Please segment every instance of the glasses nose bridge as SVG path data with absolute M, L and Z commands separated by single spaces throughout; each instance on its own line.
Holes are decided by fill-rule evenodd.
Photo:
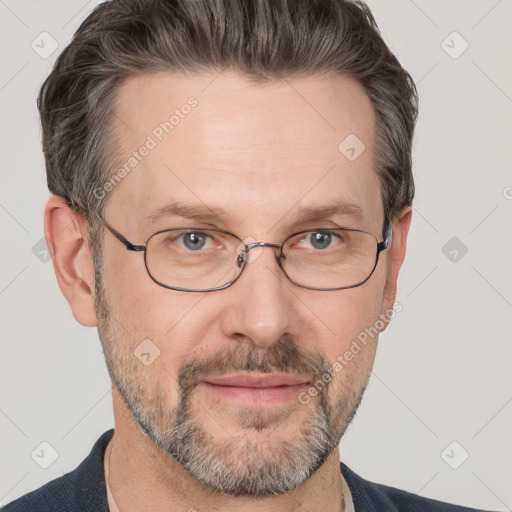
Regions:
M 280 259 L 282 248 L 282 244 L 276 244 L 264 242 L 252 242 L 254 243 L 245 244 L 244 252 L 239 256 L 238 261 L 239 267 L 244 261 L 249 263 L 249 251 L 254 248 L 259 247 L 263 248 L 264 247 L 271 247 L 275 249 L 279 249 L 279 251 L 276 255 L 277 259 L 280 264 Z
M 282 245 L 263 242 L 255 242 L 246 245 L 246 252 L 255 247 L 272 247 L 281 249 Z
M 264 242 L 255 242 L 253 243 L 247 244 L 245 247 L 245 252 L 248 256 L 249 251 L 253 248 L 258 247 L 264 248 L 262 247 L 271 247 L 275 249 L 279 249 L 278 253 L 276 255 L 279 261 L 281 255 L 282 249 L 282 244 L 276 244 Z

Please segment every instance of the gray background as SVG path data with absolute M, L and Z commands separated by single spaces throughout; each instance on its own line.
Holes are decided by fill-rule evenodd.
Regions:
M 341 444 L 341 459 L 364 477 L 426 496 L 476 507 L 510 510 L 512 506 L 512 393 L 511 378 L 512 246 L 510 233 L 512 214 L 512 67 L 512 0 L 373 0 L 369 2 L 387 42 L 417 82 L 421 100 L 420 115 L 414 151 L 417 192 L 407 257 L 399 281 L 398 299 L 403 307 L 381 339 L 375 369 L 364 402 Z M 0 503 L 5 503 L 76 467 L 102 432 L 113 426 L 110 384 L 96 330 L 78 325 L 59 289 L 43 242 L 43 210 L 47 193 L 35 97 L 58 52 L 67 44 L 78 25 L 97 2 L 70 1 L 0 0 L 0 22 L 2 66 L 0 84 L 2 181 L 0 207 L 2 258 L 0 281 L 1 341 L 0 370 Z M 60 47 L 50 55 L 54 42 Z

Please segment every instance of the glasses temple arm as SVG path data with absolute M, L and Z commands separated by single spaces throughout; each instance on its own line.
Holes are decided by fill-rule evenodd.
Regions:
M 387 233 L 384 240 L 380 242 L 378 242 L 378 252 L 379 252 L 386 249 L 390 247 L 392 242 L 394 228 L 393 223 L 390 222 L 389 226 L 387 230 Z
M 113 228 L 97 214 L 95 212 L 94 214 L 104 227 L 106 227 L 119 241 L 125 245 L 128 250 L 135 251 L 145 251 L 146 247 L 145 245 L 138 245 L 134 244 L 129 241 L 120 233 Z

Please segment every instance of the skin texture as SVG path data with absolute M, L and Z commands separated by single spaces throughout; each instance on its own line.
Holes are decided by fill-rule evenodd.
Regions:
M 305 376 L 311 381 L 343 355 L 357 336 L 393 309 L 398 273 L 404 258 L 411 214 L 408 208 L 394 222 L 393 246 L 382 253 L 373 276 L 360 288 L 323 292 L 300 288 L 289 282 L 279 268 L 272 248 L 264 248 L 230 288 L 208 293 L 181 292 L 160 287 L 148 276 L 141 253 L 128 251 L 109 232 L 105 232 L 103 267 L 95 290 L 95 271 L 87 244 L 83 219 L 67 207 L 61 198 L 50 197 L 45 212 L 45 233 L 51 250 L 57 279 L 77 321 L 86 326 L 97 326 L 113 386 L 115 429 L 111 462 L 111 487 L 120 511 L 141 510 L 315 510 L 334 511 L 341 510 L 338 442 L 357 408 L 370 375 L 377 346 L 377 335 L 306 405 L 295 400 L 279 405 L 238 404 L 215 395 L 201 382 L 205 377 L 239 372 L 252 363 L 255 370 Z M 213 227 L 200 222 L 171 217 L 149 222 L 148 215 L 173 200 L 210 208 L 217 213 L 216 227 L 259 241 L 281 243 L 289 233 L 321 227 L 349 227 L 363 229 L 381 240 L 383 217 L 380 184 L 374 168 L 374 112 L 362 87 L 349 78 L 320 75 L 256 84 L 235 73 L 184 75 L 164 73 L 130 78 L 119 88 L 114 135 L 117 165 L 122 166 L 156 128 L 193 95 L 198 103 L 113 190 L 103 218 L 133 243 L 142 244 L 157 230 L 174 227 Z M 358 205 L 364 214 L 360 219 L 344 216 L 297 225 L 298 212 L 334 201 Z M 355 134 L 365 143 L 365 150 L 353 163 L 338 151 L 338 145 L 350 134 Z M 133 354 L 144 339 L 149 339 L 161 352 L 151 365 L 144 365 Z M 259 490 L 236 487 L 236 482 L 247 483 L 259 477 Z M 190 448 L 188 455 L 172 453 L 175 440 Z M 177 429 L 178 413 L 187 413 L 188 429 Z M 216 489 L 229 475 L 233 477 L 232 488 Z M 306 442 L 314 438 L 324 445 L 315 450 Z M 279 490 L 279 481 L 287 482 L 288 488 Z M 262 477 L 273 466 L 276 473 Z M 225 468 L 215 472 L 214 462 Z

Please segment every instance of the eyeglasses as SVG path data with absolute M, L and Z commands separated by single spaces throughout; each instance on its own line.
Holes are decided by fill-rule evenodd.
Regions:
M 224 289 L 230 286 L 239 278 L 247 263 L 256 260 L 257 253 L 251 259 L 249 251 L 253 249 L 261 253 L 264 247 L 274 247 L 277 261 L 282 271 L 291 282 L 299 287 L 321 291 L 332 291 L 356 287 L 365 283 L 374 272 L 381 252 L 391 246 L 393 227 L 392 222 L 384 241 L 378 241 L 371 233 L 351 228 L 323 228 L 295 233 L 289 236 L 280 244 L 260 242 L 246 243 L 234 234 L 221 230 L 197 228 L 176 228 L 159 231 L 150 236 L 144 245 L 133 244 L 96 214 L 98 219 L 128 250 L 144 252 L 145 266 L 151 278 L 159 285 L 173 290 L 195 292 L 206 292 Z

